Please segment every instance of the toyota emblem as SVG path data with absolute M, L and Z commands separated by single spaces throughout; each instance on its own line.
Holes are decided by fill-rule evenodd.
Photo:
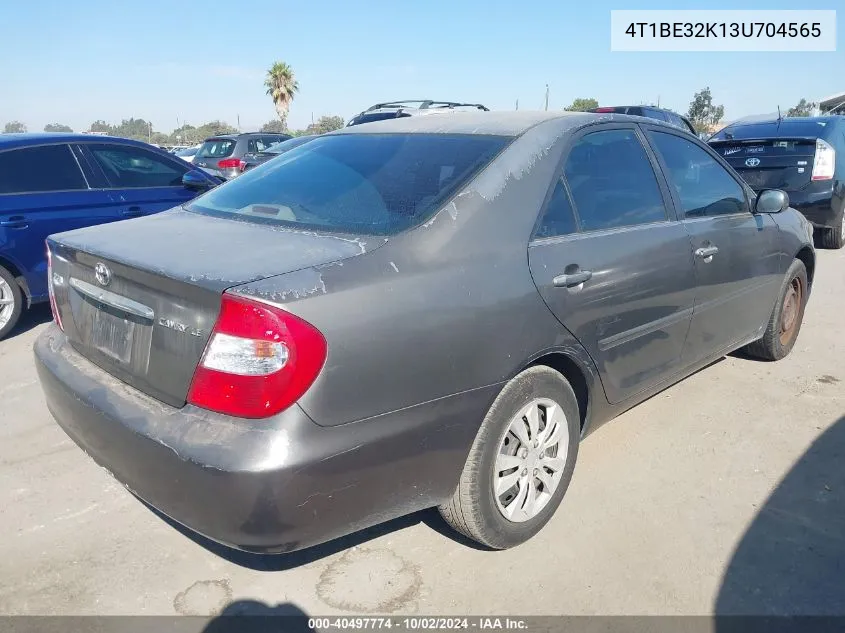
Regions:
M 761 164 L 759 163 L 761 162 L 759 158 L 753 157 L 745 160 L 745 165 L 748 167 L 756 167 Z
M 95 277 L 98 283 L 102 286 L 108 286 L 111 281 L 111 271 L 104 263 L 100 262 L 95 265 L 94 269 Z

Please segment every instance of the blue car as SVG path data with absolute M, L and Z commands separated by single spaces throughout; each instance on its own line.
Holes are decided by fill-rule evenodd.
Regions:
M 48 235 L 78 228 L 153 214 L 182 204 L 221 182 L 168 153 L 141 142 L 104 136 L 65 134 L 2 134 L 0 138 L 0 340 L 10 332 L 26 307 L 49 300 L 45 240 Z

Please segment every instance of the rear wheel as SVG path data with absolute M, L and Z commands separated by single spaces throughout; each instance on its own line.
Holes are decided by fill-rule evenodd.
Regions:
M 808 284 L 806 268 L 800 260 L 794 260 L 790 266 L 784 279 L 777 302 L 762 338 L 749 345 L 746 350 L 750 355 L 766 360 L 780 360 L 789 354 L 797 339 L 801 326 L 807 299 Z
M 841 249 L 845 243 L 845 213 L 844 211 L 838 228 L 833 228 L 823 229 L 821 233 L 821 247 L 829 249 Z
M 11 273 L 3 267 L 0 267 L 0 339 L 3 339 L 15 326 L 23 310 L 23 294 L 20 287 Z
M 507 384 L 494 402 L 484 420 L 472 447 L 452 500 L 438 509 L 445 520 L 459 532 L 493 549 L 505 549 L 522 543 L 538 532 L 549 520 L 562 500 L 570 481 L 576 460 L 580 435 L 580 419 L 578 406 L 573 390 L 561 374 L 546 366 L 535 366 L 522 372 Z

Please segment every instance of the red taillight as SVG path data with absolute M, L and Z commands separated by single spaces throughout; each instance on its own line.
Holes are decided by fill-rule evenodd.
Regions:
M 237 158 L 229 158 L 225 159 L 221 159 L 216 165 L 220 168 L 236 168 L 242 170 L 244 169 L 246 163 L 242 160 Z
M 312 384 L 321 370 L 327 355 L 327 344 L 321 333 L 307 322 L 279 308 L 250 299 L 224 294 L 218 319 L 192 380 L 187 401 L 195 406 L 238 417 L 249 418 L 265 418 L 280 412 L 296 402 Z
M 56 302 L 53 275 L 52 255 L 48 245 L 47 249 L 48 269 L 48 292 L 52 315 L 54 320 L 61 330 L 63 331 L 63 326 Z
M 596 114 L 597 113 L 611 113 L 615 111 L 613 107 L 600 107 L 595 109 Z

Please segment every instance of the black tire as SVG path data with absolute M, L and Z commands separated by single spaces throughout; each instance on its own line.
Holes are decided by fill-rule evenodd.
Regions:
M 819 237 L 820 246 L 826 249 L 841 249 L 845 243 L 845 212 L 843 212 L 842 218 L 840 221 L 840 226 L 837 228 L 829 228 L 821 229 Z
M 0 341 L 10 333 L 17 323 L 22 313 L 24 300 L 22 291 L 14 276 L 7 270 L 0 265 L 0 277 L 11 290 L 13 305 L 11 315 L 9 319 L 4 325 L 0 326 Z M 5 305 L 0 305 L 0 310 L 4 309 Z M 4 297 L 0 294 L 0 300 Z
M 569 485 L 576 462 L 580 435 L 580 416 L 575 394 L 566 379 L 558 372 L 546 366 L 534 366 L 522 372 L 507 383 L 496 399 L 485 417 L 471 449 L 455 492 L 449 502 L 439 507 L 440 514 L 458 532 L 492 549 L 506 549 L 526 541 L 538 532 L 549 520 L 559 505 Z M 548 399 L 559 405 L 565 416 L 568 435 L 568 449 L 558 486 L 543 508 L 534 517 L 522 522 L 514 522 L 506 518 L 498 508 L 493 492 L 494 467 L 500 445 L 511 422 L 521 409 L 537 398 Z
M 789 354 L 797 339 L 802 323 L 808 295 L 808 285 L 807 274 L 805 266 L 801 261 L 796 259 L 791 264 L 786 274 L 778 295 L 778 298 L 766 327 L 763 337 L 747 346 L 745 351 L 750 355 L 763 360 L 780 360 Z M 794 314 L 792 318 L 787 314 L 787 320 L 791 326 L 785 330 L 784 315 L 787 294 L 795 292 L 796 284 L 800 291 L 800 295 L 797 300 L 793 298 Z

